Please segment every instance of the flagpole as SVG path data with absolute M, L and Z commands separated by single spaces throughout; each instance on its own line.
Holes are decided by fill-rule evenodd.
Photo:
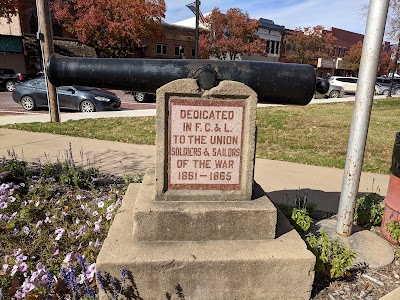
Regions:
M 195 59 L 198 59 L 198 49 L 199 31 L 199 12 L 200 0 L 196 0 L 196 23 L 195 40 Z

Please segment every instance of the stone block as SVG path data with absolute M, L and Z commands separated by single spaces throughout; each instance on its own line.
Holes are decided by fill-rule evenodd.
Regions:
M 151 241 L 138 241 L 132 232 L 136 232 L 133 215 L 140 191 L 140 184 L 131 184 L 124 198 L 97 259 L 96 266 L 97 270 L 119 279 L 121 268 L 126 268 L 133 277 L 133 282 L 125 283 L 136 287 L 130 291 L 141 297 L 135 299 L 164 299 L 167 292 L 172 295 L 172 299 L 177 299 L 175 288 L 179 283 L 186 300 L 193 299 L 197 300 L 208 299 L 222 300 L 231 299 L 274 299 L 292 299 L 301 300 L 310 298 L 314 272 L 315 257 L 308 251 L 304 242 L 279 211 L 275 239 L 255 240 Z M 107 293 L 100 289 L 99 295 L 101 299 L 109 299 L 111 289 Z M 133 299 L 132 293 L 128 296 L 119 294 L 119 299 Z
M 275 238 L 275 228 L 277 220 L 275 207 L 262 190 L 258 191 L 259 197 L 250 201 L 202 201 L 199 195 L 199 201 L 155 201 L 154 170 L 148 170 L 145 176 L 138 195 L 134 209 L 135 231 L 135 239 L 139 241 L 192 241 L 215 240 L 259 240 Z M 126 197 L 132 197 L 128 193 Z
M 157 90 L 156 145 L 156 200 L 177 201 L 221 201 L 237 201 L 250 200 L 252 190 L 254 166 L 255 144 L 255 130 L 257 95 L 251 88 L 239 82 L 229 81 L 223 81 L 209 90 L 200 90 L 195 79 L 180 79 L 167 84 Z M 185 162 L 180 166 L 176 164 L 180 162 Z

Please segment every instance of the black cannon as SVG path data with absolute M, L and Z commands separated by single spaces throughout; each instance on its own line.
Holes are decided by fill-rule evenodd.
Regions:
M 169 59 L 160 60 L 156 59 L 112 58 L 75 58 L 52 55 L 49 61 L 48 70 L 49 79 L 55 86 L 68 85 L 82 85 L 117 89 L 132 90 L 153 93 L 160 87 L 167 83 L 177 79 L 190 78 L 195 78 L 203 89 L 209 89 L 222 80 L 230 80 L 242 82 L 252 88 L 258 95 L 259 100 L 268 103 L 282 104 L 305 105 L 310 102 L 315 92 L 326 93 L 330 84 L 326 81 L 316 81 L 315 69 L 310 65 L 248 61 L 193 60 Z

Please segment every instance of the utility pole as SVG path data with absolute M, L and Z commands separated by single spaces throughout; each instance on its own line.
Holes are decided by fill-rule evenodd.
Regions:
M 48 79 L 47 72 L 47 66 L 49 58 L 53 53 L 54 51 L 52 35 L 52 25 L 48 0 L 36 0 L 37 11 L 39 26 L 38 38 L 39 38 L 41 47 L 43 62 L 44 71 L 47 88 L 48 105 L 50 114 L 51 122 L 60 122 L 59 108 L 58 104 L 57 97 L 56 87 L 50 83 Z

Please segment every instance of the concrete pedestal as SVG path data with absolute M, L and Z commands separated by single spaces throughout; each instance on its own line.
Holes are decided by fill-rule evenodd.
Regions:
M 275 208 L 265 195 L 250 201 L 235 201 L 233 206 L 231 202 L 155 201 L 154 174 L 148 171 L 142 184 L 130 184 L 123 201 L 97 259 L 97 271 L 119 279 L 123 267 L 133 276 L 124 284 L 126 292 L 119 293 L 119 299 L 166 299 L 166 292 L 177 300 L 176 287 L 179 285 L 186 300 L 193 299 L 233 299 L 309 299 L 314 276 L 315 256 L 306 249 L 306 245 L 284 217 Z M 110 285 L 107 293 L 100 288 L 99 299 L 106 299 L 113 293 Z

